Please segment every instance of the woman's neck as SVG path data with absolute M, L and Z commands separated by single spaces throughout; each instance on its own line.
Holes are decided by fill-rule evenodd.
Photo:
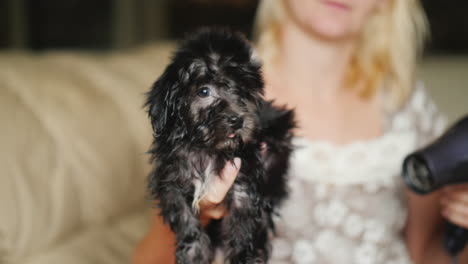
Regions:
M 296 134 L 314 140 L 325 140 L 341 144 L 358 139 L 373 138 L 382 134 L 380 104 L 379 100 L 365 100 L 353 89 L 348 89 L 344 81 L 348 70 L 351 57 L 355 46 L 353 41 L 343 42 L 333 42 L 315 38 L 294 25 L 285 23 L 277 59 L 270 65 L 266 65 L 265 77 L 267 85 L 266 94 L 267 99 L 275 99 L 277 103 L 294 107 L 299 126 Z
M 309 33 L 304 32 L 295 24 L 291 22 L 287 22 L 283 25 L 283 29 L 278 52 L 277 62 L 273 67 L 273 82 L 283 86 L 287 86 L 289 90 L 294 89 L 293 93 L 297 93 L 305 96 L 310 95 L 327 98 L 336 96 L 342 92 L 345 76 L 349 67 L 350 60 L 355 44 L 351 41 L 341 41 L 336 43 L 316 38 Z M 275 76 L 282 79 L 275 80 Z

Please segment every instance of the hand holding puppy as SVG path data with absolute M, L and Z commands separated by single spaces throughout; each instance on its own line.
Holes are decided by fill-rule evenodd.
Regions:
M 227 162 L 221 173 L 220 177 L 216 177 L 212 184 L 209 188 L 209 192 L 207 194 L 200 202 L 200 218 L 203 226 L 206 226 L 211 220 L 216 219 L 220 219 L 225 216 L 227 211 L 225 207 L 220 204 L 223 200 L 234 182 L 239 172 L 241 164 L 241 159 L 237 157 L 231 162 Z M 261 144 L 261 153 L 264 158 L 267 150 L 267 144 L 263 142 Z
M 175 263 L 175 238 L 169 226 L 164 223 L 158 212 L 156 212 L 153 225 L 147 236 L 138 244 L 131 263 L 135 264 L 171 263 Z M 226 215 L 227 209 L 221 204 L 236 178 L 240 170 L 241 160 L 235 157 L 234 163 L 227 162 L 221 173 L 220 177 L 216 177 L 216 179 L 209 188 L 207 195 L 200 201 L 200 219 L 203 226 L 206 226 L 212 219 L 220 219 Z M 158 250 L 162 248 L 172 249 L 170 250 Z M 165 239 L 160 239 L 162 237 Z
M 204 227 L 213 219 L 221 219 L 227 212 L 225 207 L 220 204 L 223 200 L 231 187 L 239 172 L 241 164 L 240 158 L 236 157 L 233 162 L 227 162 L 221 173 L 220 177 L 215 177 L 213 181 L 209 187 L 208 186 L 208 191 L 204 198 L 200 202 L 200 218 Z

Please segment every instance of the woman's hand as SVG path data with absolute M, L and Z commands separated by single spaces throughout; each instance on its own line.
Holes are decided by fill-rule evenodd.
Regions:
M 236 157 L 233 162 L 227 162 L 221 173 L 218 177 L 214 177 L 214 179 L 210 186 L 208 186 L 208 192 L 200 202 L 199 204 L 200 208 L 200 218 L 203 225 L 207 224 L 213 219 L 220 219 L 226 215 L 226 208 L 220 204 L 224 199 L 227 193 L 231 187 L 239 172 L 241 164 L 241 160 Z
M 156 211 L 152 227 L 146 236 L 137 246 L 135 250 L 132 262 L 134 264 L 174 263 L 175 263 L 175 237 L 169 226 L 163 222 L 162 218 Z M 200 202 L 200 218 L 203 225 L 207 224 L 213 219 L 220 219 L 226 214 L 226 210 L 223 206 L 219 205 L 223 200 L 233 183 L 238 174 L 241 164 L 240 158 L 234 158 L 234 164 L 228 161 L 221 173 L 220 177 L 216 177 L 210 186 L 207 194 Z
M 468 184 L 459 184 L 451 186 L 445 187 L 442 192 L 441 202 L 442 206 L 442 215 L 451 222 L 461 227 L 468 228 Z
M 216 177 L 210 186 L 208 192 L 203 199 L 199 202 L 200 210 L 200 218 L 203 226 L 206 226 L 211 220 L 216 219 L 220 219 L 225 216 L 227 212 L 225 207 L 220 204 L 224 199 L 224 198 L 231 187 L 240 170 L 241 162 L 240 158 L 236 157 L 233 162 L 227 162 L 221 173 L 220 177 Z M 267 144 L 263 142 L 261 144 L 261 152 L 262 156 L 265 156 L 267 151 Z

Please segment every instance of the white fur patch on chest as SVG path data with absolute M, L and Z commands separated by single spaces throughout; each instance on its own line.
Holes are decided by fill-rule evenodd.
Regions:
M 216 177 L 215 173 L 213 169 L 213 163 L 211 160 L 203 171 L 200 171 L 194 170 L 195 176 L 194 174 L 193 183 L 195 188 L 194 193 L 194 195 L 192 203 L 192 207 L 195 212 L 199 212 L 199 202 L 203 199 L 207 192 L 208 187 L 212 181 L 213 178 Z

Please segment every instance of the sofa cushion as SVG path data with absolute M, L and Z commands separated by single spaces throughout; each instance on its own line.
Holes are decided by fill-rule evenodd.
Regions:
M 164 67 L 168 56 L 168 48 L 163 45 L 108 55 L 52 52 L 38 55 L 24 54 L 0 54 L 0 145 L 3 149 L 0 153 L 0 206 L 1 210 L 0 225 L 0 263 L 9 262 L 15 263 L 26 258 L 31 259 L 48 252 L 45 258 L 53 261 L 41 263 L 66 263 L 53 256 L 53 248 L 63 248 L 70 253 L 83 247 L 88 255 L 93 250 L 100 252 L 102 247 L 114 239 L 109 223 L 118 223 L 130 214 L 143 214 L 150 204 L 145 201 L 145 178 L 149 170 L 147 151 L 151 141 L 151 129 L 145 112 L 142 108 L 144 100 L 144 93 Z M 82 246 L 66 243 L 79 240 L 84 242 Z M 83 232 L 89 233 L 90 240 L 86 239 Z M 80 255 L 78 250 L 73 256 Z
M 23 259 L 16 260 L 14 264 L 60 264 L 64 263 L 69 264 L 101 264 L 105 263 L 114 264 L 122 263 L 129 264 L 135 243 L 139 241 L 144 234 L 149 222 L 150 215 L 139 210 L 133 214 L 128 214 L 114 221 L 98 225 L 94 225 L 48 248 L 43 250 L 39 253 Z

